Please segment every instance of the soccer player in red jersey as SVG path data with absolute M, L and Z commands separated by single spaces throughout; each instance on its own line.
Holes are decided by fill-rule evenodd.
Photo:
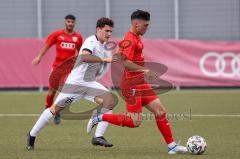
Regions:
M 134 11 L 131 16 L 131 27 L 129 31 L 124 35 L 124 40 L 130 42 L 130 47 L 120 49 L 122 54 L 124 58 L 124 64 L 125 68 L 122 81 L 121 86 L 122 93 L 125 98 L 126 102 L 127 114 L 96 114 L 89 120 L 87 128 L 87 132 L 90 133 L 93 127 L 101 121 L 105 121 L 119 126 L 124 126 L 132 128 L 140 126 L 142 119 L 142 105 L 154 114 L 157 126 L 159 130 L 163 136 L 168 147 L 168 154 L 187 153 L 187 148 L 183 146 L 176 144 L 173 137 L 169 122 L 166 116 L 166 110 L 164 106 L 160 100 L 152 89 L 151 85 L 147 83 L 144 79 L 144 75 L 149 78 L 157 78 L 157 75 L 152 71 L 144 67 L 143 44 L 141 40 L 141 36 L 144 35 L 148 28 L 150 19 L 150 13 L 140 10 Z M 144 95 L 144 90 L 148 90 L 148 95 Z
M 74 15 L 66 15 L 65 18 L 65 28 L 63 29 L 52 32 L 48 37 L 44 45 L 37 56 L 33 59 L 32 63 L 35 65 L 39 64 L 43 57 L 49 49 L 49 48 L 55 44 L 56 46 L 56 56 L 54 61 L 52 65 L 52 71 L 58 66 L 60 65 L 66 60 L 78 54 L 78 50 L 79 51 L 83 41 L 82 35 L 74 30 L 75 24 L 76 19 Z M 49 85 L 48 91 L 46 99 L 46 105 L 45 103 L 46 108 L 49 108 L 53 103 L 54 97 L 56 93 L 56 90 Z M 59 124 L 61 120 L 60 115 L 61 114 L 57 114 L 54 118 L 54 122 L 55 124 Z

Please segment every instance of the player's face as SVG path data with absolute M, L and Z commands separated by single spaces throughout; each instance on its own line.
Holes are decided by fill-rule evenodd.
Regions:
M 70 19 L 66 19 L 65 22 L 65 26 L 66 30 L 70 31 L 74 31 L 73 30 L 75 26 L 75 20 Z
M 108 41 L 112 34 L 112 32 L 113 28 L 110 26 L 106 25 L 102 28 L 97 28 L 97 30 L 99 37 L 101 40 L 101 41 L 106 42 Z
M 137 20 L 136 25 L 136 30 L 139 35 L 144 35 L 147 30 L 149 25 L 149 21 L 143 20 Z

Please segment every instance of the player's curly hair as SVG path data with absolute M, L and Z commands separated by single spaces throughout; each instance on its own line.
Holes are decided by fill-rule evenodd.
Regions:
M 98 19 L 96 25 L 96 29 L 97 27 L 102 28 L 106 25 L 111 26 L 109 27 L 114 27 L 114 23 L 113 20 L 110 19 L 105 17 L 101 17 L 103 18 Z
M 134 11 L 131 15 L 131 20 L 138 19 L 149 21 L 150 19 L 150 13 L 146 11 L 141 10 L 138 10 Z

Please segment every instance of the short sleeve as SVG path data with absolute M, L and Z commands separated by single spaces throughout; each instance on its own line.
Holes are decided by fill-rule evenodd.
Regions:
M 85 50 L 90 52 L 92 55 L 95 45 L 95 41 L 93 39 L 89 38 L 85 40 L 81 48 L 81 52 Z
M 56 32 L 51 33 L 48 37 L 46 41 L 46 44 L 50 46 L 51 46 L 56 43 L 58 34 L 57 30 Z

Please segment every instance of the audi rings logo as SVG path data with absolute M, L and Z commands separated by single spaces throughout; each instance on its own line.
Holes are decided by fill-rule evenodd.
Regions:
M 238 54 L 230 52 L 220 53 L 222 54 L 215 52 L 208 52 L 202 56 L 200 60 L 200 68 L 203 74 L 207 75 L 205 76 L 216 77 L 221 77 L 219 76 L 225 77 L 229 77 L 240 76 L 240 54 Z

